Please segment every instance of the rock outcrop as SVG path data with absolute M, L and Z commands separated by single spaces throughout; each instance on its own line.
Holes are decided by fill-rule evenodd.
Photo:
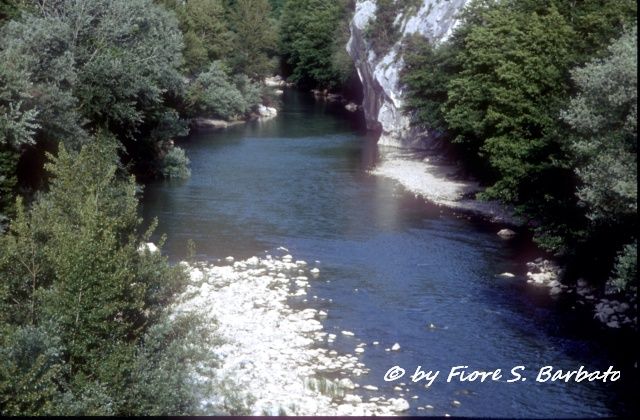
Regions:
M 366 29 L 370 22 L 375 20 L 377 5 L 375 0 L 357 0 L 355 13 L 350 25 L 351 36 L 347 46 L 347 51 L 353 59 L 364 90 L 363 109 L 368 128 L 380 132 L 379 144 L 383 145 L 403 147 L 425 147 L 430 133 L 421 133 L 409 126 L 409 118 L 401 112 L 404 94 L 398 78 L 404 64 L 400 46 L 406 37 L 416 33 L 426 37 L 434 43 L 438 43 L 448 38 L 458 22 L 456 16 L 469 0 L 423 0 L 421 5 L 411 13 L 402 11 L 401 6 L 395 21 L 399 26 L 400 38 L 384 55 L 376 55 L 366 37 Z

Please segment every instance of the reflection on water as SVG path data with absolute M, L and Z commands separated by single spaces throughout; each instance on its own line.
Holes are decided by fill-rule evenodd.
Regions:
M 527 383 L 446 383 L 446 375 L 452 366 L 463 365 L 485 370 L 525 365 L 531 374 L 541 366 L 552 365 L 568 369 L 605 369 L 611 364 L 623 371 L 623 379 L 635 376 L 635 370 L 606 338 L 587 339 L 597 333 L 569 307 L 553 302 L 544 291 L 531 290 L 521 278 L 497 279 L 495 273 L 520 271 L 527 244 L 505 243 L 495 235 L 496 227 L 468 220 L 407 194 L 395 182 L 368 174 L 378 157 L 375 141 L 361 131 L 358 122 L 338 114 L 341 108 L 314 102 L 312 98 L 286 91 L 284 109 L 276 119 L 239 126 L 223 131 L 192 136 L 184 146 L 191 161 L 192 178 L 178 182 L 158 182 L 145 187 L 144 218 L 159 217 L 158 233 L 170 236 L 164 250 L 174 262 L 185 256 L 188 238 L 196 242 L 199 258 L 211 260 L 232 255 L 240 259 L 285 246 L 295 258 L 321 262 L 321 277 L 313 286 L 309 304 L 328 311 L 325 328 L 339 336 L 331 346 L 350 354 L 361 340 L 369 344 L 361 359 L 372 371 L 355 382 L 376 385 L 386 397 L 399 396 L 393 384 L 382 380 L 388 368 L 398 364 L 411 373 L 419 365 L 428 370 L 442 369 L 441 376 L 430 389 L 405 379 L 409 391 L 403 392 L 412 405 L 411 414 L 478 416 L 518 416 L 539 417 L 616 415 L 637 407 L 629 396 L 634 384 L 569 383 L 536 384 L 532 375 Z M 403 348 L 398 352 L 383 351 L 397 341 Z M 340 336 L 340 330 L 354 331 L 355 337 Z M 415 410 L 427 404 L 435 407 L 429 412 Z M 461 406 L 451 406 L 455 399 Z

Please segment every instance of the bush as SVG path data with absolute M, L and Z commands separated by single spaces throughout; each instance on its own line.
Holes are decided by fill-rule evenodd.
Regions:
M 171 267 L 161 253 L 139 252 L 140 244 L 149 240 L 153 228 L 141 233 L 133 178 L 126 176 L 118 161 L 116 141 L 108 136 L 99 135 L 78 152 L 68 152 L 63 145 L 47 167 L 53 177 L 49 191 L 39 196 L 29 211 L 24 210 L 21 200 L 16 203 L 17 213 L 7 234 L 0 237 L 0 413 L 17 415 L 87 415 L 198 414 L 199 394 L 192 384 L 190 375 L 196 365 L 205 364 L 212 356 L 203 350 L 210 349 L 213 338 L 204 336 L 195 321 L 169 320 L 166 308 L 187 283 L 188 277 L 181 265 Z
M 162 173 L 165 177 L 177 179 L 188 178 L 190 174 L 189 164 L 190 162 L 183 149 L 179 147 L 172 147 L 165 156 L 162 162 Z
M 350 15 L 347 2 L 343 0 L 330 2 L 319 0 L 289 0 L 284 3 L 281 20 L 281 48 L 284 61 L 289 68 L 291 74 L 288 80 L 302 86 L 313 87 L 332 88 L 341 87 L 347 80 L 354 70 L 352 61 L 346 52 L 345 46 L 349 36 L 349 21 Z
M 635 242 L 624 246 L 623 250 L 618 255 L 616 261 L 613 275 L 608 284 L 609 288 L 617 292 L 627 292 L 635 297 L 637 293 L 637 242 Z
M 213 116 L 225 119 L 233 119 L 242 117 L 261 101 L 259 96 L 260 88 L 252 82 L 245 76 L 238 76 L 234 78 L 229 75 L 230 71 L 221 61 L 215 61 L 210 66 L 208 70 L 199 74 L 188 90 L 188 99 L 191 116 L 200 115 Z

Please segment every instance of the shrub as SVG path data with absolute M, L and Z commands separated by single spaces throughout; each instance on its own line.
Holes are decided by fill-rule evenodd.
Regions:
M 232 119 L 241 117 L 251 110 L 259 101 L 259 87 L 252 82 L 245 76 L 238 76 L 234 78 L 230 76 L 230 70 L 221 61 L 215 61 L 210 66 L 208 70 L 199 74 L 188 90 L 188 98 L 191 115 L 202 115 L 213 116 L 225 119 Z
M 183 149 L 179 147 L 172 147 L 163 159 L 161 172 L 165 177 L 177 179 L 188 178 L 190 174 L 189 164 L 190 162 Z

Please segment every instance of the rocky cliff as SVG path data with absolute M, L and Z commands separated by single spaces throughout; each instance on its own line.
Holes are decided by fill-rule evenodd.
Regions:
M 399 74 L 404 64 L 400 46 L 407 36 L 417 33 L 437 44 L 450 36 L 457 23 L 456 15 L 469 0 L 423 0 L 419 7 L 402 7 L 404 0 L 396 0 L 398 14 L 395 21 L 399 28 L 399 38 L 389 50 L 377 56 L 366 36 L 366 28 L 376 17 L 377 4 L 375 0 L 357 0 L 355 13 L 350 25 L 351 36 L 347 46 L 347 51 L 354 60 L 364 91 L 363 108 L 368 128 L 380 132 L 379 144 L 400 147 L 424 147 L 429 133 L 420 133 L 410 127 L 408 117 L 401 112 L 403 101 L 403 91 L 399 81 Z

